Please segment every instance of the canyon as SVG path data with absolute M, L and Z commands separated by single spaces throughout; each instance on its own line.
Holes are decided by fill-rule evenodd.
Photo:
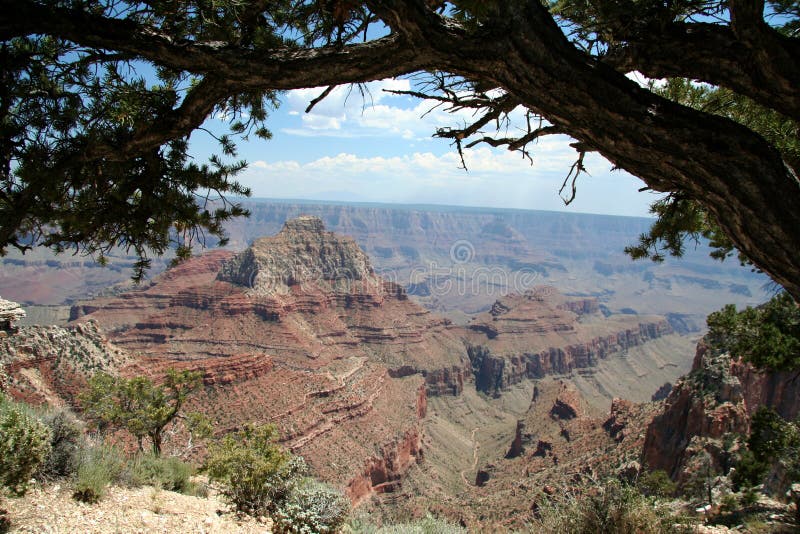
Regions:
M 252 422 L 276 424 L 286 447 L 307 459 L 316 475 L 343 488 L 354 503 L 368 509 L 417 511 L 443 506 L 456 515 L 465 492 L 481 502 L 491 503 L 489 489 L 511 484 L 519 462 L 541 462 L 586 452 L 601 428 L 615 395 L 643 401 L 688 368 L 687 349 L 695 340 L 677 333 L 668 317 L 609 312 L 598 297 L 566 296 L 551 286 L 535 285 L 519 294 L 503 295 L 460 325 L 419 305 L 399 283 L 382 277 L 354 239 L 327 231 L 319 217 L 302 216 L 288 220 L 274 236 L 254 239 L 243 251 L 213 250 L 172 267 L 139 288 L 74 303 L 67 328 L 26 326 L 6 341 L 3 369 L 17 380 L 8 389 L 14 396 L 36 402 L 75 404 L 75 394 L 93 369 L 104 369 L 126 376 L 148 376 L 158 381 L 168 368 L 200 370 L 204 385 L 187 406 L 207 413 L 218 436 Z M 625 434 L 616 423 L 614 435 L 599 442 L 618 443 Z M 510 510 L 524 501 L 517 499 L 498 509 Z M 465 520 L 480 523 L 476 507 Z
M 443 314 L 458 324 L 466 324 L 475 314 L 487 311 L 497 299 L 511 293 L 522 293 L 539 285 L 551 285 L 566 295 L 596 297 L 603 313 L 652 314 L 668 315 L 674 326 L 686 331 L 701 328 L 707 314 L 728 303 L 755 304 L 765 299 L 765 277 L 742 268 L 735 262 L 713 262 L 702 243 L 688 247 L 682 260 L 666 259 L 663 263 L 633 262 L 623 252 L 624 247 L 635 242 L 651 223 L 651 219 L 570 213 L 433 206 L 324 203 L 256 199 L 243 202 L 252 215 L 226 224 L 230 240 L 224 250 L 242 251 L 258 237 L 278 233 L 285 221 L 304 214 L 318 216 L 329 230 L 352 237 L 369 256 L 377 274 L 406 288 L 409 297 L 427 309 Z M 0 260 L 0 295 L 27 305 L 28 324 L 66 324 L 70 304 L 88 297 L 115 294 L 131 289 L 129 281 L 133 259 L 120 249 L 110 252 L 106 267 L 88 257 L 49 254 L 46 250 L 34 250 L 24 255 L 13 252 Z M 171 258 L 153 258 L 152 277 L 166 269 Z
M 656 316 L 617 315 L 609 317 L 601 317 L 596 299 L 569 300 L 550 287 L 544 286 L 520 295 L 513 295 L 496 301 L 489 311 L 475 317 L 467 326 L 466 337 L 477 390 L 498 396 L 501 390 L 526 378 L 535 379 L 554 374 L 567 375 L 575 370 L 596 367 L 599 361 L 673 332 L 672 326 L 664 318 Z

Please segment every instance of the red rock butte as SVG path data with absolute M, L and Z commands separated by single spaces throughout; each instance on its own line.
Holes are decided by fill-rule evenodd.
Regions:
M 426 394 L 459 394 L 470 364 L 456 328 L 409 300 L 403 288 L 376 275 L 367 256 L 352 239 L 325 231 L 320 218 L 302 217 L 288 221 L 278 235 L 258 239 L 243 252 L 213 251 L 175 266 L 146 287 L 114 297 L 94 300 L 72 308 L 73 321 L 95 320 L 113 343 L 138 355 L 122 373 L 157 375 L 168 367 L 199 369 L 204 373 L 204 391 L 193 400 L 215 420 L 217 432 L 224 433 L 250 421 L 276 423 L 287 446 L 308 459 L 320 476 L 348 487 L 355 502 L 376 491 L 390 491 L 402 473 L 420 454 L 421 440 L 420 419 L 425 414 Z

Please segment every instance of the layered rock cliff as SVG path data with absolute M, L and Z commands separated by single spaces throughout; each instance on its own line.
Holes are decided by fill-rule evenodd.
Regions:
M 325 231 L 321 221 L 314 217 L 302 217 L 287 222 L 278 235 L 259 239 L 239 254 L 218 250 L 183 263 L 156 279 L 150 286 L 112 298 L 98 299 L 73 307 L 72 316 L 78 323 L 94 319 L 115 343 L 140 355 L 122 371 L 129 374 L 157 374 L 170 367 L 202 370 L 206 387 L 192 402 L 210 411 L 220 433 L 252 420 L 277 424 L 286 445 L 309 460 L 320 476 L 350 487 L 354 501 L 370 493 L 391 491 L 401 473 L 420 452 L 409 436 L 420 436 L 419 421 L 424 415 L 428 395 L 459 394 L 469 373 L 469 363 L 463 343 L 452 325 L 410 301 L 401 287 L 376 275 L 366 254 L 351 239 Z
M 539 287 L 522 295 L 507 296 L 497 301 L 489 311 L 476 317 L 467 326 L 468 351 L 477 389 L 497 396 L 503 389 L 526 378 L 535 379 L 554 374 L 568 374 L 575 370 L 596 367 L 599 361 L 673 332 L 665 318 L 618 315 L 606 318 L 599 315 L 596 299 L 570 300 L 549 287 Z
M 642 454 L 644 463 L 651 469 L 663 469 L 675 479 L 682 483 L 691 473 L 693 457 L 705 450 L 718 468 L 727 468 L 727 452 L 723 442 L 749 433 L 750 418 L 761 405 L 771 408 L 788 420 L 800 414 L 800 387 L 795 373 L 759 371 L 739 359 L 732 358 L 730 354 L 713 350 L 702 340 L 698 345 L 692 371 L 678 382 L 665 401 L 663 411 L 649 424 Z

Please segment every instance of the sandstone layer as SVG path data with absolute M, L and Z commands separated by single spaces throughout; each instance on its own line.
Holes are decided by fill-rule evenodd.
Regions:
M 598 305 L 595 299 L 569 300 L 551 287 L 541 286 L 521 295 L 511 295 L 497 300 L 488 312 L 476 316 L 467 326 L 468 351 L 477 389 L 497 396 L 504 389 L 527 378 L 534 379 L 555 374 L 569 374 L 575 370 L 596 367 L 599 361 L 672 332 L 672 328 L 663 317 L 651 316 L 615 315 L 607 318 L 598 313 Z

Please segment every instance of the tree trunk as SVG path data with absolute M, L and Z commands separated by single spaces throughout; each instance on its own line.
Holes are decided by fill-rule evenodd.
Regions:
M 154 430 L 150 435 L 152 443 L 153 452 L 156 457 L 160 456 L 162 451 L 162 439 L 163 439 L 161 430 Z
M 641 88 L 629 79 L 601 63 L 590 61 L 567 41 L 544 8 L 536 1 L 517 6 L 508 16 L 514 27 L 503 36 L 496 35 L 491 47 L 486 38 L 466 49 L 461 41 L 460 55 L 447 46 L 439 48 L 439 62 L 446 63 L 445 69 L 476 79 L 491 79 L 589 148 L 598 151 L 615 165 L 642 179 L 651 188 L 658 191 L 682 191 L 699 202 L 713 215 L 738 248 L 798 300 L 800 296 L 800 182 L 778 152 L 756 134 L 735 122 L 678 105 Z

